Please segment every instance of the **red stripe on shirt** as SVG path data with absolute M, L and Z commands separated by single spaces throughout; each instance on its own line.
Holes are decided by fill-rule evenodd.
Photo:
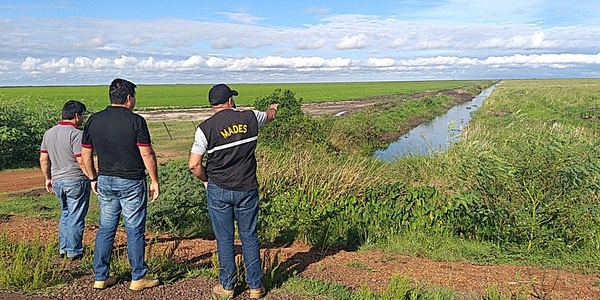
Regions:
M 62 125 L 67 125 L 72 126 L 76 128 L 77 128 L 79 127 L 75 124 L 71 122 L 61 121 L 57 124 Z
M 139 143 L 138 141 L 137 146 L 144 147 L 150 147 L 151 145 L 152 144 L 143 143 Z
M 94 149 L 93 148 L 91 144 L 82 144 L 82 146 L 81 144 L 82 148 L 90 149 Z

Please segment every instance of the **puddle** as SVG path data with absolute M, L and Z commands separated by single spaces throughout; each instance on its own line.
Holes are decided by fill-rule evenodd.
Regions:
M 450 146 L 459 140 L 461 132 L 467 125 L 471 119 L 471 114 L 483 104 L 484 99 L 488 97 L 494 89 L 495 84 L 482 92 L 470 101 L 456 106 L 450 109 L 446 114 L 437 117 L 430 122 L 421 124 L 414 128 L 394 142 L 390 143 L 387 149 L 375 151 L 374 156 L 385 161 L 391 162 L 398 158 L 410 155 L 416 156 L 421 155 L 433 155 L 440 152 L 444 152 L 448 150 Z

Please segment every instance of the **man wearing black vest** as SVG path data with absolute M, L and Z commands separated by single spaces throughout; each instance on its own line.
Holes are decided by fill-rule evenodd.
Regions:
M 249 299 L 260 299 L 266 294 L 262 282 L 262 271 L 257 231 L 258 211 L 258 185 L 256 175 L 256 164 L 255 151 L 259 127 L 275 118 L 279 104 L 273 104 L 265 111 L 250 110 L 244 111 L 237 110 L 233 97 L 238 95 L 237 91 L 230 89 L 226 84 L 219 84 L 212 87 L 209 93 L 209 102 L 216 114 L 200 124 L 197 129 L 189 160 L 189 167 L 192 173 L 203 182 L 206 189 L 208 210 L 216 238 L 220 270 L 219 279 L 220 283 L 213 288 L 213 294 L 232 298 L 234 294 L 234 286 L 237 281 L 234 246 L 234 224 L 236 220 L 241 241 L 246 273 L 246 281 L 250 290 Z M 208 155 L 205 168 L 202 164 L 204 155 Z

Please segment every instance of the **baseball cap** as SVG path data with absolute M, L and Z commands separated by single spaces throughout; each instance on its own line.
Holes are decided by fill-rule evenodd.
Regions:
M 231 90 L 226 84 L 217 84 L 212 87 L 209 92 L 209 103 L 213 106 L 221 104 L 227 102 L 228 99 L 232 96 L 237 96 L 238 94 L 239 93 L 235 90 Z

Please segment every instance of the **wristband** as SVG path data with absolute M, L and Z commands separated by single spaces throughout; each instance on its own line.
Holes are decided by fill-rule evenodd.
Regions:
M 91 179 L 90 178 L 90 182 L 94 182 L 98 181 L 98 177 L 97 176 Z

